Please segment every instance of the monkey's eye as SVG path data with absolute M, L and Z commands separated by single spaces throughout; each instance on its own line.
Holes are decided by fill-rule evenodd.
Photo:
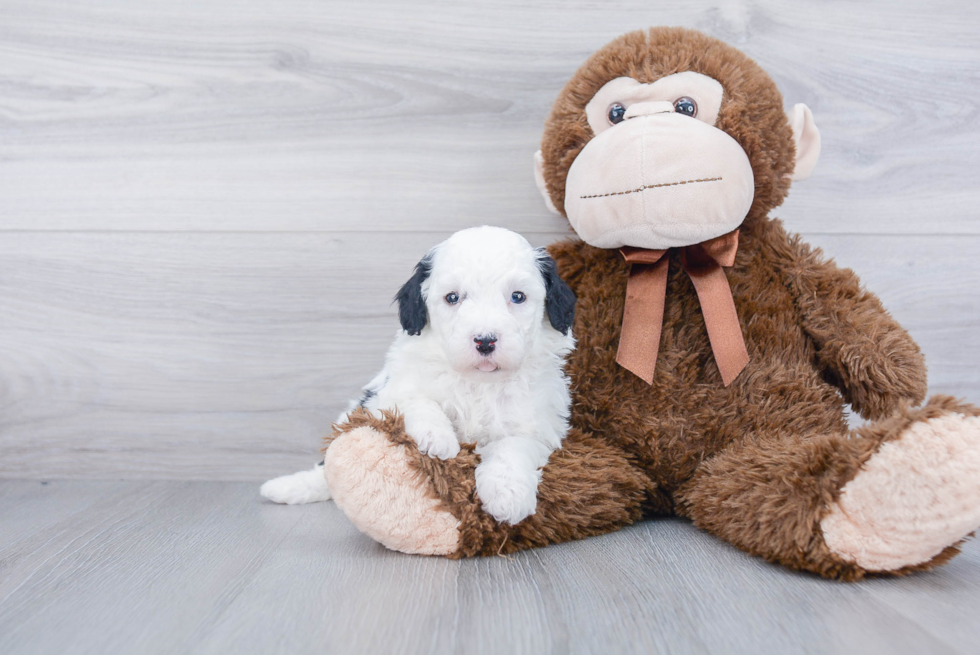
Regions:
M 512 292 L 511 301 L 515 304 L 520 304 L 526 301 L 526 295 L 522 292 L 518 291 Z
M 445 296 L 445 300 L 448 304 L 453 305 L 457 304 L 460 300 L 459 296 L 457 292 L 450 292 Z
M 607 111 L 607 116 L 610 123 L 614 125 L 623 121 L 626 110 L 626 108 L 619 102 L 611 104 Z
M 674 101 L 675 112 L 691 117 L 696 117 L 697 113 L 697 104 L 691 97 L 682 97 Z

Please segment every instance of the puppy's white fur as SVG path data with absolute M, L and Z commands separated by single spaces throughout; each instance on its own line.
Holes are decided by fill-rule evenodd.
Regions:
M 565 333 L 555 328 L 546 309 L 547 284 L 543 264 L 548 258 L 544 251 L 533 249 L 523 237 L 508 230 L 486 226 L 460 231 L 431 250 L 416 270 L 426 324 L 400 330 L 387 354 L 384 368 L 364 389 L 361 400 L 352 402 L 348 412 L 359 406 L 369 410 L 396 409 L 405 416 L 406 430 L 429 456 L 445 459 L 457 456 L 461 443 L 475 443 L 482 460 L 475 472 L 477 492 L 486 511 L 499 521 L 514 524 L 535 512 L 540 470 L 567 433 L 570 398 L 563 360 L 575 345 L 570 329 L 564 325 Z M 330 499 L 320 464 L 312 470 L 270 480 L 261 487 L 262 495 L 276 502 L 294 504 Z M 494 337 L 493 352 L 481 352 L 477 347 Z M 411 291 L 412 279 L 398 295 L 401 302 Z M 337 422 L 346 421 L 346 411 Z

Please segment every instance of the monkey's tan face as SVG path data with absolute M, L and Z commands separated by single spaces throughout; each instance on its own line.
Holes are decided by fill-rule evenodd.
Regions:
M 681 29 L 653 28 L 648 31 L 628 34 L 608 44 L 578 71 L 559 96 L 546 125 L 541 148 L 535 155 L 535 179 L 547 206 L 554 212 L 566 215 L 577 234 L 589 244 L 603 248 L 630 246 L 660 250 L 703 242 L 742 226 L 750 213 L 762 220 L 784 197 L 791 181 L 807 179 L 820 154 L 820 136 L 807 105 L 797 103 L 786 116 L 777 87 L 760 68 L 735 50 L 702 35 Z M 646 84 L 634 78 L 636 70 L 682 70 Z M 792 143 L 787 142 L 787 126 L 792 131 Z M 594 89 L 590 98 L 583 89 Z
M 565 214 L 582 240 L 601 248 L 628 246 L 656 249 L 690 245 L 730 232 L 741 224 L 753 203 L 754 181 L 751 165 L 743 149 L 732 137 L 714 126 L 722 103 L 723 88 L 715 79 L 693 72 L 682 72 L 646 85 L 626 76 L 615 79 L 603 86 L 586 106 L 586 116 L 595 136 L 575 158 L 566 179 Z

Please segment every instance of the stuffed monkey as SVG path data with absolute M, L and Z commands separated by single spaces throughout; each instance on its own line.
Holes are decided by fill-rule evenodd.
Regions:
M 623 35 L 594 54 L 562 89 L 547 122 L 535 170 L 547 203 L 567 217 L 580 238 L 554 244 L 549 251 L 579 302 L 573 331 L 579 343 L 567 362 L 573 393 L 571 431 L 543 470 L 536 513 L 516 525 L 500 524 L 484 513 L 473 482 L 477 455 L 467 447 L 446 462 L 421 455 L 398 417 L 358 415 L 337 430 L 327 452 L 325 474 L 338 504 L 362 531 L 393 550 L 451 557 L 498 554 L 606 533 L 647 517 L 675 514 L 750 553 L 788 567 L 848 581 L 872 574 L 902 574 L 939 565 L 955 555 L 962 540 L 980 525 L 980 410 L 947 397 L 935 397 L 922 407 L 927 385 L 924 360 L 916 344 L 850 270 L 839 269 L 769 216 L 795 180 L 805 178 L 816 163 L 821 141 L 809 110 L 801 104 L 786 115 L 781 95 L 768 75 L 745 55 L 717 40 L 687 29 L 657 28 Z M 851 432 L 844 414 L 847 403 L 868 422 Z

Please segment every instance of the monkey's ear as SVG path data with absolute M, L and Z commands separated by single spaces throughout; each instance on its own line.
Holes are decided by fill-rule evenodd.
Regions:
M 543 173 L 543 156 L 540 149 L 534 154 L 534 172 L 536 184 L 538 189 L 541 194 L 548 209 L 552 212 L 560 215 L 551 198 L 546 186 Z
M 821 150 L 821 141 L 819 131 L 815 124 L 811 111 L 805 104 L 799 103 L 794 106 L 788 118 L 793 132 L 796 155 L 794 171 L 790 177 L 794 181 L 807 179 L 815 166 Z
M 427 254 L 416 266 L 413 274 L 397 293 L 394 300 L 398 302 L 400 323 L 403 329 L 410 335 L 419 335 L 427 323 L 427 311 L 422 291 L 422 285 L 429 275 L 431 270 L 431 254 Z
M 556 264 L 543 248 L 538 249 L 537 263 L 545 282 L 546 292 L 545 304 L 549 320 L 553 328 L 566 335 L 573 324 L 576 299 L 574 293 L 558 275 Z

